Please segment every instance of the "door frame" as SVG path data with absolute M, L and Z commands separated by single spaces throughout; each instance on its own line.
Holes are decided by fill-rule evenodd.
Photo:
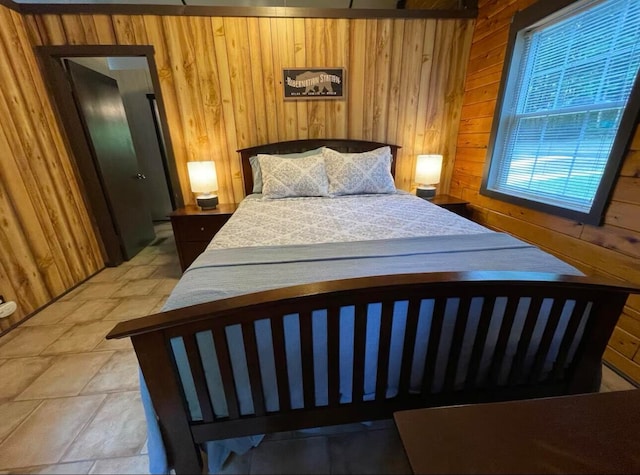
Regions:
M 38 46 L 34 48 L 47 88 L 49 92 L 67 149 L 71 152 L 73 168 L 86 206 L 89 212 L 95 232 L 99 239 L 104 260 L 107 266 L 116 266 L 124 261 L 117 232 L 93 155 L 89 139 L 84 132 L 84 119 L 76 107 L 71 83 L 62 63 L 63 57 L 146 57 L 153 87 L 156 98 L 162 131 L 165 141 L 165 148 L 168 177 L 168 182 L 171 186 L 169 193 L 176 208 L 184 206 L 166 113 L 155 59 L 153 46 L 125 45 L 61 45 L 57 46 Z

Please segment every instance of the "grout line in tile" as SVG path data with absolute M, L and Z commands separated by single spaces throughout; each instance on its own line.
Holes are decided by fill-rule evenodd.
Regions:
M 91 352 L 94 353 L 112 353 L 110 357 L 106 359 L 102 365 L 96 371 L 90 379 L 89 377 L 87 381 L 80 390 L 77 395 L 82 395 L 85 389 L 93 379 L 103 368 L 111 359 L 113 359 L 117 351 L 112 350 L 110 351 L 101 351 Z M 111 392 L 106 392 L 107 398 L 110 393 Z M 97 393 L 95 394 L 99 394 L 101 393 Z
M 5 437 L 0 439 L 0 445 L 6 440 L 26 422 L 38 408 L 44 404 L 45 400 L 41 400 L 39 404 L 36 404 L 32 410 L 24 417 L 22 421 L 13 428 Z M 9 402 L 13 402 L 15 401 L 11 401 Z
M 56 463 L 62 463 L 62 461 L 71 448 L 81 435 L 89 426 L 95 419 L 95 418 L 99 412 L 105 405 L 109 395 L 105 393 L 103 400 L 93 413 L 82 426 L 74 438 L 60 455 Z M 85 459 L 88 461 L 93 459 Z

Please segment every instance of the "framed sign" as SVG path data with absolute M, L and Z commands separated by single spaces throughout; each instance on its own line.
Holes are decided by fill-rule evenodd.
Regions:
M 331 99 L 345 99 L 346 95 L 345 74 L 345 68 L 289 68 L 283 70 L 284 100 Z

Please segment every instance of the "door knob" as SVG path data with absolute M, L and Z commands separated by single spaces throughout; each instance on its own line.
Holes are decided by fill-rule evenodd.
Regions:
M 146 177 L 144 174 L 138 173 L 134 178 L 139 180 L 143 180 L 147 178 Z

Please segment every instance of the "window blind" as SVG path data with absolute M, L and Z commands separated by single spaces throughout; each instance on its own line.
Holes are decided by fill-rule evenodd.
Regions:
M 602 178 L 620 122 L 640 65 L 640 0 L 608 0 L 587 3 L 558 18 L 554 18 L 521 33 L 521 55 L 516 71 L 512 73 L 513 87 L 509 86 L 511 97 L 505 97 L 487 187 L 503 193 L 581 212 L 589 212 Z

